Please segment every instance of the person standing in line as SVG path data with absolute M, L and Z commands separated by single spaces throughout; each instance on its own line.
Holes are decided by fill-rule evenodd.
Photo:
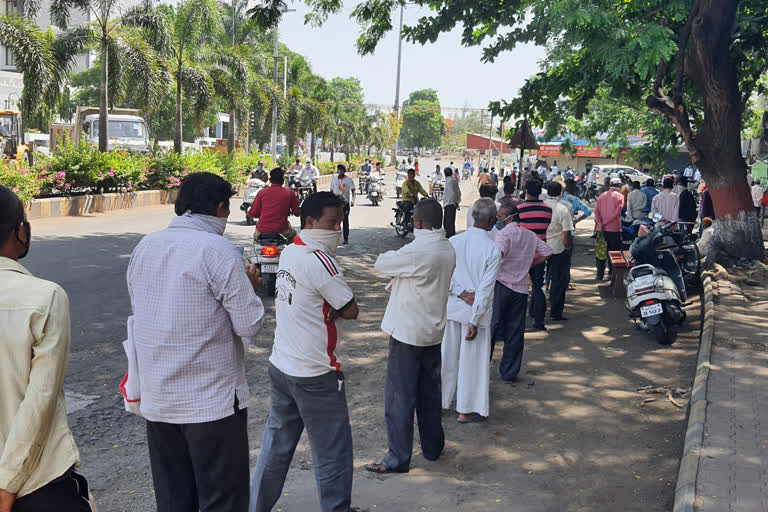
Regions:
M 538 265 L 544 265 L 552 253 L 552 249 L 532 231 L 521 227 L 519 222 L 518 208 L 506 202 L 497 211 L 497 220 L 504 226 L 496 235 L 495 242 L 501 253 L 501 261 L 495 286 L 491 331 L 491 359 L 496 340 L 502 339 L 504 343 L 502 358 L 499 367 L 499 373 L 502 380 L 515 381 L 521 369 L 524 345 L 524 338 L 529 286 L 529 272 Z
M 758 180 L 754 180 L 751 189 L 751 195 L 756 212 L 759 216 L 761 208 L 761 202 L 765 191 Z
M 551 278 L 550 297 L 550 320 L 556 322 L 568 320 L 563 314 L 567 289 L 570 283 L 570 255 L 572 236 L 574 229 L 572 210 L 561 200 L 562 190 L 561 184 L 555 181 L 548 186 L 549 199 L 545 203 L 552 208 L 552 219 L 547 229 L 547 243 L 552 250 L 552 254 L 548 262 L 549 274 Z
M 456 267 L 453 273 L 447 307 L 447 322 L 442 344 L 442 408 L 449 409 L 455 397 L 459 423 L 482 421 L 489 415 L 489 361 L 491 344 L 490 327 L 492 318 L 494 287 L 500 263 L 501 252 L 487 234 L 496 222 L 496 206 L 491 199 L 479 199 L 473 206 L 474 226 L 451 240 L 456 256 Z
M 620 178 L 613 178 L 610 183 L 611 188 L 599 196 L 596 202 L 595 211 L 595 216 L 596 230 L 601 232 L 605 243 L 607 252 L 614 251 L 620 251 L 623 249 L 621 235 L 621 212 L 624 207 L 624 197 L 619 190 L 622 185 Z M 598 257 L 597 280 L 602 280 L 605 269 L 605 262 L 609 261 L 609 273 L 613 273 L 609 258 L 601 260 Z
M 645 205 L 642 210 L 643 218 L 648 218 L 651 210 L 654 197 L 660 192 L 655 188 L 655 183 L 653 179 L 649 178 L 641 189 L 641 191 L 646 197 L 646 201 Z
M 688 233 L 692 232 L 697 216 L 697 206 L 694 195 L 690 190 L 688 186 L 689 185 L 687 177 L 681 178 L 681 183 L 684 187 L 680 195 L 679 200 L 678 220 L 683 223 L 684 228 Z
M 627 215 L 633 220 L 648 218 L 643 214 L 643 210 L 646 206 L 647 200 L 646 196 L 640 188 L 640 183 L 637 181 L 631 181 L 631 190 L 627 197 Z
M 540 199 L 542 192 L 542 183 L 537 179 L 531 179 L 526 184 L 526 200 L 517 206 L 520 227 L 532 231 L 541 241 L 546 241 L 547 235 L 547 230 L 552 219 L 552 208 Z M 530 299 L 530 313 L 534 320 L 534 329 L 543 331 L 547 329 L 544 323 L 546 308 L 546 296 L 543 290 L 545 275 L 546 265 L 542 262 L 533 266 L 530 270 L 530 274 L 532 291 Z
M 452 238 L 456 233 L 455 223 L 456 217 L 456 213 L 459 207 L 461 200 L 461 190 L 457 179 L 453 172 L 449 169 L 444 170 L 445 178 L 445 190 L 443 196 L 444 222 L 444 227 L 446 234 L 446 238 Z
M 302 231 L 293 244 L 281 253 L 276 299 L 276 331 L 268 369 L 271 381 L 270 408 L 261 449 L 252 479 L 250 512 L 270 512 L 280 497 L 293 455 L 305 427 L 309 437 L 322 512 L 348 512 L 350 508 L 353 474 L 353 447 L 343 372 L 336 354 L 345 320 L 355 320 L 358 315 L 358 306 L 335 257 L 343 216 L 343 200 L 329 191 L 310 195 L 302 205 L 301 215 Z
M 24 205 L 12 190 L 0 184 L 0 309 L 3 325 L 0 335 L 0 484 L 0 512 L 90 512 L 88 484 L 85 478 L 74 470 L 80 465 L 79 452 L 67 423 L 63 386 L 68 362 L 71 338 L 69 301 L 66 293 L 58 284 L 35 277 L 18 262 L 28 254 L 31 242 L 31 228 L 24 212 Z
M 346 245 L 349 243 L 349 238 L 350 224 L 349 217 L 351 209 L 355 205 L 356 189 L 354 180 L 346 175 L 346 167 L 342 164 L 337 165 L 337 176 L 332 179 L 330 187 L 331 192 L 342 198 L 345 202 L 343 221 L 343 244 Z
M 488 198 L 493 200 L 496 196 L 498 191 L 495 185 L 490 184 L 486 184 L 480 187 L 479 194 L 480 198 Z M 471 206 L 468 208 L 466 222 L 468 229 L 474 225 L 473 212 L 473 207 Z
M 404 473 L 410 470 L 413 443 L 414 411 L 417 417 L 422 451 L 425 459 L 433 461 L 438 459 L 444 447 L 444 434 L 441 415 L 441 346 L 447 318 L 446 307 L 456 260 L 455 250 L 440 228 L 442 224 L 442 209 L 437 201 L 426 198 L 417 204 L 414 210 L 414 241 L 397 251 L 380 254 L 373 269 L 380 274 L 392 277 L 390 298 L 382 323 L 382 330 L 390 336 L 386 386 L 385 410 L 389 451 L 381 461 L 365 465 L 365 470 L 377 473 Z
M 663 182 L 663 188 L 661 192 L 653 198 L 651 209 L 652 214 L 661 213 L 662 219 L 668 222 L 677 222 L 679 210 L 679 196 L 672 191 L 674 186 L 673 178 L 665 178 Z
M 264 307 L 255 292 L 262 283 L 254 266 L 245 267 L 241 256 L 232 242 L 223 237 L 230 211 L 231 184 L 215 174 L 202 172 L 189 175 L 182 181 L 175 207 L 176 216 L 167 229 L 144 236 L 132 253 L 127 270 L 127 282 L 133 315 L 128 321 L 128 346 L 135 353 L 140 391 L 140 411 L 146 422 L 148 446 L 158 512 L 196 511 L 207 512 L 246 512 L 249 500 L 249 469 L 247 415 L 249 391 L 245 373 L 245 355 L 248 343 L 242 339 L 257 336 L 262 326 Z

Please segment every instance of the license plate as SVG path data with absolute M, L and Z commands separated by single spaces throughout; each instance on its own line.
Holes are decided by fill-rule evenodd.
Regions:
M 646 318 L 652 316 L 653 316 L 663 313 L 662 303 L 658 303 L 649 306 L 641 307 L 640 310 L 642 318 Z
M 275 274 L 278 272 L 278 264 L 261 264 L 261 272 L 262 274 L 266 273 Z
M 651 274 L 649 275 L 640 276 L 636 278 L 635 278 L 634 282 L 638 285 L 651 284 L 654 282 L 655 276 Z

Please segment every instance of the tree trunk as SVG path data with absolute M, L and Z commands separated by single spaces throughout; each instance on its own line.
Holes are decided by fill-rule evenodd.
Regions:
M 182 89 L 181 64 L 177 70 L 176 105 L 176 112 L 175 125 L 176 123 L 174 138 L 174 149 L 178 154 L 182 154 L 183 127 L 182 106 Z
M 310 157 L 313 162 L 315 160 L 316 148 L 316 138 L 314 130 L 311 134 L 310 156 Z
M 228 135 L 228 154 L 231 154 L 235 149 L 235 144 L 237 129 L 237 113 L 233 109 L 230 113 L 230 117 Z
M 647 101 L 649 106 L 663 113 L 678 129 L 694 163 L 700 170 L 710 192 L 715 212 L 715 246 L 717 254 L 732 259 L 762 259 L 764 253 L 761 232 L 746 179 L 747 167 L 741 153 L 741 97 L 736 70 L 730 54 L 731 37 L 738 3 L 718 0 L 695 0 L 688 20 L 689 40 L 685 39 L 685 27 L 681 33 L 681 48 L 677 63 L 675 87 L 672 98 L 652 97 Z M 690 79 L 703 101 L 703 117 L 698 134 L 693 131 L 687 110 L 682 101 L 682 74 Z
M 101 42 L 101 56 L 103 68 L 102 78 L 100 86 L 99 130 L 99 151 L 104 152 L 108 151 L 109 132 L 108 121 L 108 48 L 106 36 L 103 36 Z
M 332 141 L 330 147 L 330 162 L 334 162 L 334 141 Z

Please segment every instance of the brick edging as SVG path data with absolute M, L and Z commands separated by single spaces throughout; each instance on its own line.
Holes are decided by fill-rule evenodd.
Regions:
M 703 293 L 702 311 L 703 316 L 696 373 L 689 403 L 688 425 L 686 430 L 685 441 L 676 486 L 673 512 L 694 512 L 694 504 L 696 496 L 696 484 L 707 409 L 707 388 L 710 369 L 710 357 L 715 328 L 715 313 L 714 292 L 716 285 L 712 280 L 710 275 L 705 273 L 702 277 Z

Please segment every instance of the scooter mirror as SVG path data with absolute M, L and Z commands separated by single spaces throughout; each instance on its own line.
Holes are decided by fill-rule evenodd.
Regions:
M 648 216 L 655 222 L 659 222 L 663 219 L 663 215 L 659 212 L 654 213 L 656 214 L 652 214 Z

